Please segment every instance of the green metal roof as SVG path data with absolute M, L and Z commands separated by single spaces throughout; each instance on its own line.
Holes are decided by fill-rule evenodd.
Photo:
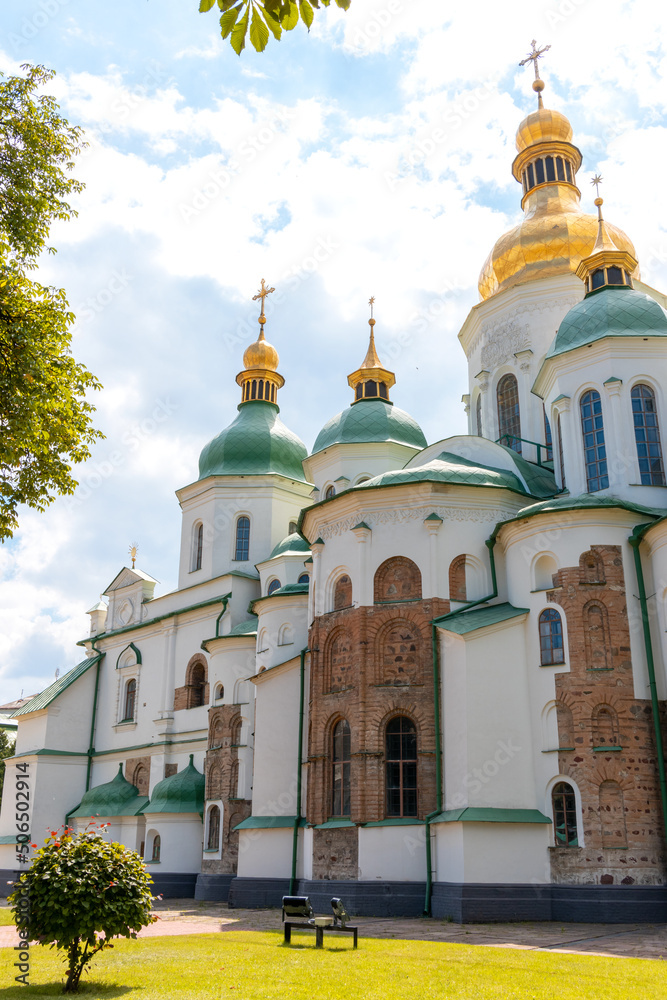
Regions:
M 667 336 L 667 312 L 651 297 L 634 289 L 620 286 L 608 286 L 590 294 L 577 304 L 567 313 L 547 354 L 546 360 L 607 337 L 642 337 Z
M 237 825 L 233 830 L 254 829 L 263 829 L 294 828 L 297 816 L 250 816 Z M 306 820 L 301 818 L 299 825 L 306 826 Z
M 307 594 L 309 591 L 309 583 L 305 583 L 286 584 L 272 592 L 268 597 L 272 598 L 280 596 L 296 594 Z
M 304 552 L 310 553 L 310 546 L 297 531 L 287 536 L 275 546 L 269 557 L 271 559 L 284 554 L 300 554 Z
M 359 401 L 337 415 L 326 423 L 318 435 L 312 450 L 312 455 L 338 443 L 367 443 L 391 441 L 418 449 L 426 448 L 427 443 L 423 433 L 416 421 L 408 414 L 387 401 L 376 399 Z
M 72 818 L 133 816 L 138 815 L 148 803 L 148 797 L 139 795 L 138 788 L 125 779 L 120 763 L 118 772 L 112 781 L 93 787 L 85 793 L 81 802 L 73 811 L 68 814 L 68 818 Z
M 637 504 L 623 498 L 611 495 L 601 495 L 597 493 L 589 493 L 576 496 L 565 496 L 557 497 L 522 508 L 512 520 L 518 520 L 534 516 L 541 513 L 560 512 L 570 510 L 604 508 L 619 508 L 643 515 L 660 517 L 665 515 L 665 509 L 649 507 Z
M 238 405 L 239 414 L 231 425 L 205 446 L 201 453 L 199 461 L 199 480 L 215 475 L 228 476 L 277 474 L 305 483 L 302 462 L 307 455 L 307 449 L 301 440 L 281 422 L 277 405 L 265 402 L 252 401 Z
M 99 661 L 102 654 L 98 654 L 84 660 L 57 680 L 42 692 L 34 697 L 25 705 L 18 709 L 12 714 L 12 718 L 28 714 L 46 708 L 65 690 L 73 683 L 86 673 L 88 669 Z
M 154 813 L 203 813 L 204 804 L 205 776 L 195 768 L 193 762 L 193 755 L 191 754 L 187 767 L 164 779 L 155 786 L 150 802 L 143 810 L 145 814 Z
M 232 628 L 229 634 L 231 636 L 239 636 L 256 634 L 258 625 L 257 624 L 258 620 L 256 617 L 238 624 Z
M 447 617 L 444 621 L 436 619 L 436 623 L 442 629 L 460 635 L 464 635 L 484 627 L 498 623 L 528 613 L 530 609 L 524 608 L 517 608 L 508 603 L 478 608 L 467 612 L 463 610 L 456 614 Z
M 523 495 L 529 495 L 517 475 L 507 470 L 488 467 L 448 452 L 443 452 L 440 456 L 423 466 L 411 466 L 404 469 L 387 472 L 358 485 L 353 489 L 358 490 L 416 482 L 431 481 L 470 486 L 478 486 L 507 489 Z
M 520 809 L 489 807 L 466 807 L 458 809 L 444 811 L 432 819 L 431 823 L 448 822 L 480 822 L 550 824 L 552 820 L 537 809 Z

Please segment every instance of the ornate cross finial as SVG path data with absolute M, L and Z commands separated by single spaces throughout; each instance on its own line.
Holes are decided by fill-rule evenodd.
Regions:
M 591 183 L 596 189 L 596 197 L 600 198 L 599 197 L 599 186 L 603 179 L 598 173 L 592 178 Z
M 368 301 L 368 303 L 370 307 L 370 314 L 371 314 L 370 318 L 373 319 L 373 305 L 375 301 L 375 297 L 373 296 L 372 295 Z
M 532 47 L 532 51 L 528 54 L 526 58 L 519 63 L 521 67 L 532 61 L 534 63 L 535 77 L 536 81 L 540 79 L 538 65 L 538 59 L 552 47 L 549 45 L 544 46 L 540 49 L 537 48 L 536 40 L 533 39 L 531 43 Z
M 134 570 L 138 548 L 137 544 L 132 544 L 129 549 L 129 553 L 131 557 L 132 561 L 132 567 Z
M 264 280 L 262 277 L 260 291 L 253 297 L 253 301 L 260 299 L 261 301 L 261 310 L 259 319 L 259 323 L 263 326 L 266 321 L 264 310 L 265 298 L 270 294 L 275 291 L 275 287 L 267 288 Z

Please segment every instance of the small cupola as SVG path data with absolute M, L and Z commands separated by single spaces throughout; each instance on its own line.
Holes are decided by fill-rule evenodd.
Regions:
M 627 250 L 619 249 L 609 232 L 602 214 L 603 199 L 599 195 L 599 185 L 603 179 L 597 174 L 591 182 L 596 188 L 597 197 L 594 202 L 598 211 L 598 235 L 591 254 L 581 261 L 575 273 L 584 282 L 587 296 L 596 292 L 603 288 L 633 288 L 631 275 L 637 266 L 637 259 Z
M 278 372 L 279 356 L 277 350 L 265 338 L 264 327 L 266 323 L 264 308 L 265 298 L 276 289 L 267 287 L 263 278 L 257 295 L 253 296 L 253 301 L 261 300 L 261 309 L 259 318 L 260 332 L 257 340 L 246 349 L 243 359 L 244 370 L 236 376 L 236 382 L 242 389 L 242 403 L 258 401 L 263 402 L 276 403 L 278 389 L 284 385 L 284 378 Z
M 374 327 L 376 322 L 373 316 L 373 305 L 375 300 L 373 296 L 369 300 L 371 312 L 369 321 L 370 331 L 369 344 L 366 356 L 360 368 L 348 376 L 348 384 L 354 389 L 355 397 L 352 404 L 368 399 L 380 399 L 389 402 L 389 390 L 395 383 L 395 375 L 383 367 L 377 354 L 374 339 Z

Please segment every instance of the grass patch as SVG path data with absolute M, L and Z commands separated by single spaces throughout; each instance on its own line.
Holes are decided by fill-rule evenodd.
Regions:
M 294 936 L 291 948 L 282 944 L 282 934 L 274 932 L 224 932 L 217 934 L 122 941 L 95 959 L 91 976 L 82 978 L 81 996 L 98 1000 L 125 996 L 129 1000 L 219 1000 L 224 997 L 233 1000 L 352 1000 L 496 1000 L 630 1000 L 667 998 L 666 968 L 661 961 L 580 956 L 411 940 L 361 939 L 358 952 L 339 940 L 316 952 L 312 935 Z M 30 987 L 15 985 L 0 990 L 0 998 L 62 996 L 63 965 L 52 950 L 38 946 L 31 949 Z M 0 981 L 12 983 L 14 954 L 10 948 L 0 950 Z
M 0 926 L 8 926 L 14 923 L 13 919 L 12 914 L 9 907 L 7 903 L 0 903 Z

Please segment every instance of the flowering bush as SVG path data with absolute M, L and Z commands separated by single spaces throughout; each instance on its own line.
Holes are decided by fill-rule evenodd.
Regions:
M 136 938 L 139 930 L 156 919 L 150 912 L 152 903 L 151 880 L 139 855 L 120 844 L 107 842 L 93 826 L 78 834 L 66 826 L 62 832 L 53 831 L 36 854 L 29 869 L 21 875 L 9 900 L 19 932 L 24 930 L 30 939 L 64 950 L 68 967 L 65 992 L 77 992 L 82 971 L 96 953 L 107 947 L 113 947 L 112 938 L 119 936 Z

